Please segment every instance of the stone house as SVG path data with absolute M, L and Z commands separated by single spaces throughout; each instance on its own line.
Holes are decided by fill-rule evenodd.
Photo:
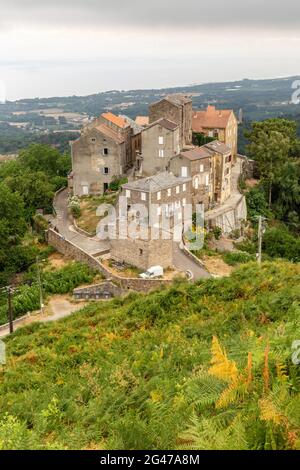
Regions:
M 238 142 L 238 122 L 233 111 L 234 110 L 219 110 L 214 106 L 208 106 L 206 110 L 196 111 L 193 112 L 192 121 L 192 129 L 194 133 L 201 133 L 209 137 L 215 138 L 229 147 L 234 157 L 238 154 L 238 150 L 237 146 Z
M 79 196 L 93 194 L 103 194 L 108 189 L 109 185 L 115 177 L 121 177 L 133 166 L 132 147 L 131 139 L 133 131 L 129 123 L 123 118 L 116 116 L 111 113 L 104 113 L 83 129 L 80 138 L 73 142 L 71 146 L 72 164 L 72 181 L 73 193 Z
M 171 158 L 180 152 L 180 132 L 179 125 L 165 118 L 162 118 L 153 123 L 141 131 L 141 140 L 142 150 L 139 168 L 139 173 L 144 176 L 150 176 L 165 171 Z
M 149 108 L 149 120 L 150 124 L 162 118 L 167 119 L 179 125 L 180 131 L 180 149 L 182 149 L 186 146 L 192 144 L 192 117 L 193 113 L 192 106 L 192 100 L 189 98 L 181 94 L 175 94 L 167 96 L 161 100 L 150 105 Z
M 231 193 L 231 183 L 232 173 L 233 157 L 231 149 L 223 143 L 218 141 L 214 141 L 203 146 L 207 149 L 212 152 L 213 156 L 212 162 L 213 184 L 213 192 L 214 196 L 213 199 L 216 204 L 222 204 L 230 197 Z
M 192 177 L 192 196 L 193 204 L 204 204 L 204 209 L 208 210 L 212 204 L 222 204 L 231 195 L 231 177 L 232 157 L 231 150 L 225 145 L 217 140 L 201 147 L 197 147 L 191 150 L 182 152 L 178 155 L 172 158 L 170 162 L 169 169 L 174 175 L 184 177 Z
M 146 271 L 151 266 L 159 265 L 165 268 L 171 267 L 173 263 L 174 229 L 181 237 L 183 226 L 184 208 L 187 204 L 191 204 L 191 178 L 176 177 L 166 171 L 151 177 L 138 180 L 123 185 L 121 195 L 126 202 L 125 213 L 120 208 L 120 203 L 117 207 L 118 219 L 117 235 L 115 240 L 110 240 L 112 258 L 135 266 Z M 139 220 L 145 229 L 138 237 L 129 236 L 128 232 L 120 237 L 120 221 L 125 217 L 129 225 L 132 220 Z
M 192 178 L 192 199 L 194 208 L 196 204 L 203 204 L 205 210 L 208 210 L 213 200 L 213 185 L 214 181 L 213 170 L 213 153 L 208 149 L 204 147 L 198 147 L 191 150 L 182 152 L 174 157 L 170 160 L 169 169 L 175 176 L 188 177 Z

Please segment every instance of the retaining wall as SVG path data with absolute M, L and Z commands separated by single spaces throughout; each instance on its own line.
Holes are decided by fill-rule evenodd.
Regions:
M 60 234 L 51 229 L 49 229 L 47 233 L 47 238 L 48 244 L 54 247 L 58 252 L 79 262 L 86 263 L 89 267 L 102 273 L 106 279 L 111 279 L 121 288 L 127 290 L 133 290 L 142 292 L 146 292 L 152 290 L 157 289 L 163 285 L 168 286 L 172 284 L 172 280 L 159 280 L 161 279 L 146 280 L 139 278 L 123 278 L 111 273 L 100 261 L 71 242 L 67 240 Z

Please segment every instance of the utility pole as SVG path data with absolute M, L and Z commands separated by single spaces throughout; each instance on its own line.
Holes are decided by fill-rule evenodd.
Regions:
M 38 281 L 40 294 L 40 309 L 42 315 L 44 311 L 43 288 L 42 290 L 42 288 L 41 275 L 39 262 L 39 258 L 37 256 L 36 260 L 37 268 Z
M 262 239 L 264 234 L 266 230 L 266 222 L 267 218 L 262 216 L 258 216 L 258 247 L 257 260 L 259 265 L 261 265 L 262 259 Z
M 12 289 L 9 285 L 7 288 L 8 300 L 8 312 L 9 324 L 9 328 L 10 334 L 12 334 L 14 330 L 13 319 L 12 299 Z

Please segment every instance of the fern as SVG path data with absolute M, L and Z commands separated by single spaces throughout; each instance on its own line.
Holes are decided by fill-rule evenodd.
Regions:
M 218 339 L 214 335 L 212 342 L 212 356 L 211 363 L 212 365 L 209 370 L 209 373 L 214 376 L 224 380 L 224 381 L 231 382 L 237 379 L 238 371 L 235 362 L 228 359 L 225 350 L 223 351 Z

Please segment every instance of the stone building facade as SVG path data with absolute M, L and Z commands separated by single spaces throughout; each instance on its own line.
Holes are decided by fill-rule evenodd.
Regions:
M 186 176 L 192 178 L 192 199 L 194 207 L 198 204 L 203 204 L 205 210 L 208 210 L 213 200 L 213 185 L 214 181 L 213 172 L 213 153 L 204 147 L 200 147 L 189 151 L 183 152 L 172 158 L 170 162 L 169 169 L 175 176 Z
M 83 129 L 81 137 L 72 143 L 71 149 L 72 159 L 72 185 L 74 194 L 80 196 L 92 194 L 103 194 L 108 189 L 109 185 L 115 177 L 123 176 L 133 165 L 132 148 L 132 140 L 133 130 L 126 120 L 110 113 L 105 113 Z
M 205 135 L 216 139 L 228 146 L 231 150 L 233 157 L 237 156 L 238 150 L 237 146 L 238 142 L 238 122 L 233 111 L 234 110 L 219 110 L 214 107 L 216 106 L 208 106 L 206 110 L 198 111 L 193 111 L 192 122 L 192 130 L 196 133 L 201 133 Z
M 121 195 L 126 201 L 126 205 L 124 214 L 118 203 L 117 212 L 119 214 L 116 240 L 110 240 L 112 258 L 138 267 L 143 270 L 155 265 L 159 265 L 165 268 L 171 267 L 173 263 L 173 250 L 174 240 L 173 235 L 175 230 L 181 235 L 183 227 L 184 208 L 187 204 L 191 204 L 191 179 L 176 177 L 166 171 L 157 175 L 139 180 L 123 185 Z M 130 236 L 128 231 L 121 235 L 120 222 L 126 218 L 129 227 L 130 222 L 138 220 L 143 228 L 141 232 L 134 237 Z
M 167 119 L 179 125 L 180 131 L 180 149 L 182 149 L 186 146 L 191 145 L 192 141 L 192 117 L 193 113 L 192 106 L 192 100 L 189 98 L 181 94 L 176 94 L 172 95 L 169 95 L 157 102 L 150 105 L 149 110 L 149 120 L 150 124 L 162 118 Z
M 192 196 L 193 204 L 203 204 L 206 211 L 214 204 L 221 204 L 229 198 L 231 194 L 231 180 L 232 158 L 231 150 L 225 145 L 218 141 L 214 141 L 201 147 L 197 147 L 191 150 L 182 152 L 178 155 L 172 158 L 170 162 L 169 169 L 175 176 L 188 177 L 192 177 Z
M 171 158 L 180 152 L 180 132 L 179 125 L 167 119 L 162 118 L 146 127 L 141 133 L 141 140 L 142 150 L 139 168 L 139 174 L 146 176 L 150 176 L 165 171 Z
M 213 156 L 212 162 L 213 186 L 214 202 L 217 204 L 222 204 L 230 197 L 231 193 L 232 168 L 233 162 L 233 157 L 231 149 L 227 146 L 221 142 L 217 141 L 213 141 L 213 142 L 206 144 L 205 148 L 212 152 Z

